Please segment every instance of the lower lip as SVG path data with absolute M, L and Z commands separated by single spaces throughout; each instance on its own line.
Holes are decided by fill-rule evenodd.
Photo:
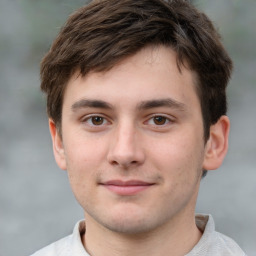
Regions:
M 153 185 L 143 185 L 125 186 L 107 185 L 103 185 L 112 192 L 113 192 L 119 195 L 127 196 L 131 195 L 135 195 L 151 187 Z

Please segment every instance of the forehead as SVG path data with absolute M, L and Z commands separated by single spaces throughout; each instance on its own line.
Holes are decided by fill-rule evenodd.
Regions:
M 195 86 L 196 76 L 194 72 L 182 66 L 180 70 L 177 68 L 176 54 L 171 48 L 162 46 L 154 47 L 150 46 L 142 49 L 137 53 L 121 61 L 108 71 L 102 72 L 91 72 L 84 77 L 77 73 L 69 80 L 64 96 L 64 104 L 72 105 L 74 101 L 84 98 L 102 99 L 107 102 L 113 102 L 113 104 L 123 104 L 128 101 L 135 103 L 140 101 L 171 97 L 180 102 L 191 104 L 198 99 Z

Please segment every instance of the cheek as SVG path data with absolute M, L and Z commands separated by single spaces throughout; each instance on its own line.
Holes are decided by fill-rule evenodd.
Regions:
M 64 141 L 65 153 L 67 165 L 67 170 L 71 187 L 75 194 L 83 193 L 85 190 L 87 191 L 91 189 L 93 182 L 95 183 L 97 173 L 101 170 L 101 165 L 103 161 L 104 155 L 104 148 L 100 146 L 97 140 L 93 140 L 87 139 L 85 140 L 81 137 L 77 140 L 73 137 L 68 140 Z
M 91 169 L 93 165 L 97 166 L 100 162 L 104 154 L 105 149 L 101 139 L 95 136 L 85 136 L 82 132 L 78 132 L 73 134 L 64 140 L 64 146 L 68 165 L 72 171 L 78 171 L 87 169 Z
M 166 182 L 171 183 L 173 188 L 179 186 L 179 184 L 188 184 L 194 183 L 200 173 L 203 162 L 203 150 L 204 148 L 202 139 L 194 133 L 193 134 L 186 132 L 188 133 L 183 133 L 175 134 L 162 140 L 155 143 L 151 149 L 150 158 L 154 161 L 153 165 L 166 177 L 167 177 Z
M 69 180 L 70 185 L 74 195 L 81 206 L 84 208 L 87 203 L 92 203 L 93 197 L 90 195 L 93 195 L 96 182 L 96 175 L 98 166 L 96 165 L 93 154 L 90 154 L 90 149 L 88 152 L 75 150 L 69 154 L 67 162 L 67 172 Z
M 160 141 L 157 141 L 152 148 L 152 154 L 155 158 L 160 160 L 159 162 L 167 166 L 175 166 L 180 167 L 191 164 L 191 162 L 194 162 L 200 159 L 201 161 L 202 150 L 203 146 L 201 140 L 191 136 L 192 137 L 186 136 L 188 135 L 176 136 L 175 135 L 170 137 L 165 138 Z
M 173 209 L 173 205 L 176 205 L 178 208 L 184 206 L 195 194 L 197 190 L 199 182 L 200 182 L 201 168 L 203 160 L 202 153 L 202 149 L 199 144 L 196 147 L 197 141 L 195 140 L 190 140 L 188 144 L 188 139 L 185 135 L 182 139 L 171 139 L 168 141 L 172 143 L 167 143 L 163 146 L 154 148 L 154 150 L 157 154 L 158 158 L 152 158 L 154 162 L 153 164 L 161 174 L 163 178 L 163 190 L 162 203 L 165 204 L 171 197 L 171 204 L 166 206 L 171 212 Z M 156 154 L 152 153 L 152 157 Z

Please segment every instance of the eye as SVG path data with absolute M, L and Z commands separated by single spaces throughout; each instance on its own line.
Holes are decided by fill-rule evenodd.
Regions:
M 84 123 L 86 123 L 91 126 L 101 126 L 106 124 L 107 122 L 107 121 L 104 117 L 100 116 L 90 116 L 83 120 Z
M 91 119 L 91 123 L 94 125 L 102 125 L 104 122 L 105 121 L 103 117 L 98 116 L 94 116 L 89 119 Z
M 153 124 L 159 125 L 163 125 L 167 123 L 169 121 L 166 117 L 162 116 L 156 116 L 152 118 L 154 120 L 151 120 L 155 123 Z
M 161 128 L 159 127 L 164 127 L 170 124 L 171 122 L 172 124 L 172 120 L 171 117 L 169 117 L 159 114 L 160 115 L 155 115 L 150 118 L 146 121 L 146 124 L 152 126 L 157 127 Z

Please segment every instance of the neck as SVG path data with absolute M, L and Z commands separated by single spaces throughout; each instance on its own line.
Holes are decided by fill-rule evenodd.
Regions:
M 180 215 L 176 218 L 155 230 L 145 233 L 128 235 L 130 234 L 122 234 L 111 231 L 103 227 L 94 221 L 90 216 L 86 216 L 86 236 L 83 237 L 83 242 L 86 249 L 91 255 L 100 256 L 120 256 L 137 255 L 144 256 L 169 255 L 169 254 L 177 256 L 183 256 L 189 252 L 198 242 L 202 234 L 201 233 L 196 226 L 195 221 L 194 213 L 189 217 Z

